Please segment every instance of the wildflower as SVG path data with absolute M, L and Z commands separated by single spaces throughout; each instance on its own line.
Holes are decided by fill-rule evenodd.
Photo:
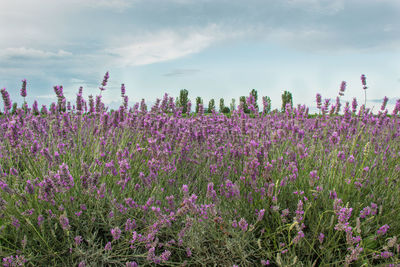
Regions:
M 330 142 L 334 145 L 338 143 L 340 139 L 340 137 L 339 137 L 337 132 L 335 132 L 337 131 L 333 132 L 330 138 L 329 137 Z
M 75 214 L 78 218 L 82 213 L 82 210 L 78 211 L 80 212 L 75 212 Z
M 78 266 L 79 267 L 85 267 L 86 265 L 85 261 L 81 261 Z
M 357 99 L 355 98 L 353 98 L 352 105 L 352 112 L 355 113 L 356 113 L 357 107 L 358 103 L 357 105 Z
M 385 235 L 390 227 L 388 227 L 390 226 L 386 224 L 384 225 L 377 230 L 377 234 L 380 235 Z
M 68 218 L 64 215 L 61 215 L 59 219 L 61 225 L 64 230 L 69 230 L 70 227 Z
M 121 84 L 121 97 L 124 97 L 125 95 L 126 90 L 125 89 L 125 85 L 123 84 Z
M 389 100 L 388 97 L 385 96 L 383 100 L 383 102 L 381 106 L 381 110 L 384 111 L 386 107 L 388 100 Z
M 25 98 L 27 96 L 26 87 L 26 79 L 23 79 L 22 81 L 21 96 Z
M 321 109 L 322 102 L 322 98 L 320 94 L 318 92 L 316 95 L 317 108 L 320 109 Z
M 192 256 L 192 252 L 190 248 L 188 246 L 186 250 L 187 257 L 191 257 Z
M 17 230 L 20 226 L 20 224 L 18 219 L 13 216 L 12 217 L 12 224 Z
M 233 226 L 234 228 L 238 227 L 237 221 L 235 220 L 233 220 L 232 224 L 232 228 Z
M 297 234 L 295 238 L 293 240 L 294 243 L 296 244 L 305 236 L 303 231 L 300 230 Z
M 125 231 L 130 231 L 132 230 L 136 227 L 136 223 L 135 219 L 130 219 L 129 217 L 126 221 L 125 226 Z
M 114 240 L 118 240 L 120 238 L 121 234 L 121 229 L 120 231 L 119 227 L 117 227 L 112 229 L 111 228 L 111 233 L 113 237 Z
M 303 204 L 302 200 L 299 200 L 298 203 L 297 207 L 295 220 L 299 223 L 303 220 L 303 215 L 304 213 L 303 208 Z
M 185 193 L 189 192 L 188 191 L 188 185 L 184 184 L 183 186 L 182 184 L 182 191 Z
M 270 265 L 270 261 L 268 260 L 261 260 L 261 265 L 265 266 Z
M 40 226 L 44 220 L 44 217 L 41 215 L 39 215 L 37 219 L 38 221 L 38 225 Z
M 112 249 L 111 244 L 111 242 L 107 242 L 106 246 L 105 246 L 104 250 L 109 251 Z
M 79 246 L 83 240 L 82 237 L 83 236 L 76 236 L 74 239 L 76 245 Z
M 2 99 L 3 97 L 4 105 L 5 113 L 7 113 L 9 109 L 10 110 L 12 106 L 12 101 L 11 103 L 10 97 L 8 93 L 5 88 L 1 89 Z
M 217 196 L 216 195 L 216 191 L 214 189 L 214 185 L 211 181 L 209 184 L 208 182 L 207 188 L 207 192 L 206 197 L 213 200 L 214 202 Z
M 386 259 L 392 257 L 393 255 L 393 253 L 388 251 L 385 251 L 381 252 L 381 256 L 380 254 L 381 258 L 382 258 Z
M 323 243 L 325 236 L 323 233 L 320 233 L 318 239 L 321 245 Z
M 261 221 L 265 213 L 265 209 L 261 209 L 263 210 L 260 210 L 258 214 L 257 221 Z
M 126 262 L 126 265 L 124 266 L 129 267 L 136 267 L 139 265 L 134 261 L 130 262 Z
M 340 96 L 344 96 L 344 92 L 346 88 L 346 82 L 344 81 L 342 81 L 339 93 Z
M 27 182 L 27 184 L 25 188 L 25 191 L 29 193 L 29 194 L 33 194 L 34 192 L 34 187 L 31 181 L 32 180 L 27 180 L 26 184 Z
M 366 88 L 367 90 L 366 81 L 366 77 L 363 73 L 361 76 L 361 79 L 364 91 Z
M 239 226 L 242 230 L 243 232 L 247 231 L 248 227 L 248 224 L 244 218 L 240 218 L 242 219 L 239 221 Z
M 171 256 L 171 252 L 167 250 L 165 250 L 160 256 L 161 261 L 164 261 L 162 262 L 168 261 L 169 257 Z
M 105 89 L 104 87 L 106 86 L 109 78 L 109 72 L 107 71 L 104 76 L 103 82 L 101 84 L 102 86 L 98 88 L 102 91 L 106 90 Z

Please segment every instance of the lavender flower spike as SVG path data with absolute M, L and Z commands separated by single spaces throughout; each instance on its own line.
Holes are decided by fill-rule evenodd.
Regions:
M 101 87 L 98 88 L 102 91 L 103 91 L 106 89 L 104 88 L 107 84 L 109 77 L 109 73 L 108 70 L 104 76 L 103 82 L 101 83 Z
M 27 85 L 26 79 L 23 79 L 22 81 L 21 96 L 25 98 L 27 96 L 26 87 L 26 83 Z

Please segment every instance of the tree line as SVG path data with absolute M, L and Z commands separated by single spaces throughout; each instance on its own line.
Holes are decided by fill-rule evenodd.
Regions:
M 240 96 L 239 101 L 239 107 L 243 109 L 244 113 L 250 113 L 253 111 L 260 112 L 258 104 L 258 93 L 256 89 L 252 89 L 250 92 L 248 97 L 244 96 Z M 187 89 L 181 89 L 179 97 L 176 98 L 175 105 L 178 107 L 182 107 L 182 113 L 187 113 L 188 109 L 188 104 L 190 101 L 188 97 L 189 93 Z M 198 113 L 200 104 L 203 105 L 204 112 L 209 113 L 216 112 L 216 106 L 215 99 L 213 98 L 209 100 L 207 109 L 205 108 L 203 100 L 199 95 L 195 100 L 196 101 L 195 108 L 195 112 Z M 223 98 L 220 98 L 219 103 L 219 107 L 218 111 L 221 113 L 230 113 L 236 109 L 236 102 L 235 98 L 232 98 L 230 105 L 226 106 Z M 282 104 L 281 111 L 284 112 L 287 106 L 293 107 L 293 101 L 292 94 L 288 91 L 284 91 L 282 95 Z M 271 99 L 267 96 L 263 96 L 262 99 L 263 107 L 262 112 L 266 114 L 271 112 Z

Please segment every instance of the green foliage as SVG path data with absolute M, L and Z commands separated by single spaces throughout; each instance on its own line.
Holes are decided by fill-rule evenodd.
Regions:
M 225 107 L 224 103 L 224 99 L 222 98 L 221 97 L 219 107 L 219 112 L 221 113 L 225 113 L 223 111 Z
M 233 111 L 235 110 L 236 106 L 235 102 L 236 102 L 235 98 L 232 98 L 230 105 L 230 110 Z
M 257 110 L 259 109 L 258 105 L 257 101 L 258 103 L 258 94 L 256 89 L 252 89 L 250 93 L 252 95 L 253 95 L 255 103 L 254 102 L 254 106 L 256 109 Z
M 199 109 L 199 104 L 203 104 L 203 102 L 202 98 L 198 96 L 196 99 L 196 105 L 195 112 L 198 113 Z
M 264 106 L 263 109 L 263 113 L 265 114 L 269 114 L 271 111 L 271 100 L 269 96 L 264 96 L 263 99 Z
M 293 107 L 293 103 L 292 94 L 288 91 L 284 91 L 284 93 L 282 95 L 282 111 L 283 113 L 286 109 L 286 105 L 289 104 L 290 104 L 291 107 Z
M 228 107 L 224 107 L 222 111 L 222 113 L 226 114 L 229 113 L 230 113 L 230 108 Z
M 187 105 L 189 101 L 188 94 L 188 90 L 186 89 L 182 89 L 180 92 L 179 100 L 178 98 L 177 100 L 178 106 L 183 108 L 182 113 L 186 113 L 187 111 Z
M 240 99 L 240 104 L 243 108 L 244 113 L 250 113 L 250 109 L 249 111 L 246 100 L 246 96 L 241 96 Z
M 14 102 L 12 106 L 11 114 L 14 114 L 12 115 L 16 114 L 17 109 L 17 105 L 18 106 L 16 102 Z
M 209 113 L 213 113 L 211 112 L 215 111 L 215 100 L 213 99 L 212 98 L 209 102 L 207 112 Z

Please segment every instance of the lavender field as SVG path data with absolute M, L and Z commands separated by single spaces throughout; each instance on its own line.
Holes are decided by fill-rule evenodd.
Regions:
M 106 75 L 98 96 L 85 101 L 81 87 L 73 104 L 67 104 L 61 85 L 54 88 L 58 102 L 39 110 L 36 100 L 32 107 L 24 106 L 12 110 L 12 102 L 6 89 L 1 90 L 5 109 L 0 118 L 0 257 L 4 266 L 312 266 L 398 266 L 400 259 L 400 99 L 393 111 L 387 111 L 385 98 L 380 111 L 374 114 L 355 100 L 351 103 L 321 103 L 321 96 L 316 95 L 320 114 L 310 115 L 307 107 L 286 105 L 285 112 L 266 112 L 266 105 L 259 112 L 250 93 L 247 102 L 250 112 L 245 114 L 242 104 L 228 114 L 214 112 L 205 114 L 202 104 L 197 113 L 186 112 L 167 94 L 149 108 L 144 101 L 130 106 L 123 86 L 121 90 L 122 104 L 118 111 L 108 110 L 102 102 L 101 94 L 109 79 Z M 21 97 L 26 97 L 26 81 L 22 82 Z

